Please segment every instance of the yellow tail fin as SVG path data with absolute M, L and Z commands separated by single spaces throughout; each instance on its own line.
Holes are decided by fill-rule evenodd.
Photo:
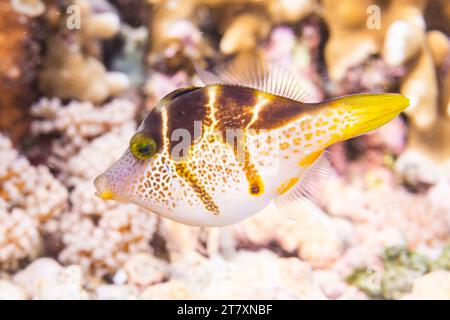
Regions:
M 325 109 L 331 108 L 343 115 L 343 119 L 347 124 L 341 133 L 343 139 L 347 139 L 353 137 L 366 133 L 379 127 L 388 122 L 402 112 L 405 108 L 409 106 L 409 99 L 400 94 L 355 94 L 334 99 L 323 102 Z

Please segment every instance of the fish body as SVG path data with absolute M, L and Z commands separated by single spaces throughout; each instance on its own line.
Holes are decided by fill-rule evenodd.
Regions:
M 157 214 L 182 223 L 199 226 L 221 226 L 236 223 L 258 212 L 275 200 L 280 210 L 290 216 L 297 209 L 291 204 L 301 198 L 312 200 L 315 196 L 319 175 L 326 169 L 325 148 L 332 144 L 364 133 L 378 127 L 393 118 L 408 105 L 407 99 L 397 94 L 367 94 L 347 96 L 318 103 L 307 103 L 299 101 L 295 93 L 289 93 L 278 80 L 275 84 L 276 90 L 267 90 L 267 84 L 261 86 L 230 83 L 213 78 L 207 86 L 179 89 L 163 98 L 138 128 L 136 134 L 121 159 L 95 180 L 98 195 L 102 198 L 134 203 Z

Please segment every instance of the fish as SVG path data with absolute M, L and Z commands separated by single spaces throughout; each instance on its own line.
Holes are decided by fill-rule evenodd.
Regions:
M 331 145 L 366 133 L 383 125 L 401 113 L 409 104 L 409 100 L 399 93 L 365 93 L 349 95 L 312 103 L 296 76 L 287 68 L 266 62 L 237 67 L 230 62 L 207 71 L 196 66 L 196 72 L 205 85 L 177 89 L 161 99 L 138 127 L 122 157 L 94 180 L 97 196 L 103 199 L 135 204 L 158 215 L 187 225 L 217 227 L 235 224 L 257 213 L 270 205 L 290 219 L 296 220 L 300 211 L 309 206 L 318 206 L 332 168 L 328 159 L 327 148 Z

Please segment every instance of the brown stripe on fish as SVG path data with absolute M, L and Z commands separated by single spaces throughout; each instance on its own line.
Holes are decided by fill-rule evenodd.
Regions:
M 260 175 L 257 171 L 254 165 L 251 161 L 249 152 L 247 147 L 245 147 L 245 154 L 243 168 L 247 179 L 249 183 L 249 193 L 254 196 L 258 196 L 264 193 L 264 184 L 262 179 Z
M 299 119 L 304 114 L 314 112 L 321 108 L 319 104 L 309 103 L 304 103 L 278 96 L 272 96 L 273 98 L 259 110 L 258 117 L 249 128 L 254 129 L 263 129 L 270 130 L 277 129 Z
M 171 100 L 166 100 L 166 107 L 163 112 L 163 136 L 167 146 L 167 152 L 173 161 L 171 152 L 173 148 L 179 141 L 172 141 L 171 137 L 173 132 L 178 129 L 184 129 L 189 132 L 191 141 L 191 147 L 197 138 L 195 128 L 195 123 L 200 122 L 204 126 L 208 121 L 210 111 L 207 110 L 206 106 L 209 101 L 209 97 L 205 89 L 200 90 L 189 90 L 180 95 L 176 96 Z M 185 161 L 175 161 L 174 163 L 176 172 L 189 186 L 203 204 L 207 210 L 214 214 L 219 214 L 219 208 L 214 202 L 211 196 L 207 191 L 193 172 L 186 161 L 189 161 L 189 149 L 187 152 Z
M 202 123 L 203 124 L 208 115 L 205 106 L 208 101 L 208 96 L 206 91 L 203 87 L 198 89 L 187 91 L 187 93 L 177 96 L 171 101 L 167 101 L 168 121 L 168 134 L 170 142 L 169 149 L 172 150 L 174 146 L 181 141 L 171 141 L 170 136 L 171 138 L 173 132 L 178 129 L 184 129 L 189 132 L 191 140 L 191 146 L 199 136 L 196 136 L 202 132 L 196 132 L 195 128 L 196 122 Z
M 257 102 L 257 95 L 258 91 L 254 89 L 235 86 L 222 86 L 220 94 L 216 98 L 217 111 L 215 114 L 217 121 L 217 128 L 224 134 L 227 129 L 245 129 L 252 118 L 253 110 Z
M 195 193 L 199 198 L 204 205 L 206 209 L 215 215 L 218 215 L 220 212 L 218 207 L 215 203 L 210 194 L 207 192 L 198 179 L 185 162 L 178 162 L 180 163 L 175 163 L 175 167 L 177 174 L 183 178 L 190 186 Z
M 162 144 L 163 139 L 162 134 L 162 125 L 163 121 L 162 120 L 161 109 L 157 108 L 149 114 L 149 116 L 145 119 L 143 128 L 142 132 L 146 133 L 149 136 L 154 139 L 159 149 L 160 147 L 161 149 L 163 142 Z
M 261 195 L 264 191 L 264 185 L 262 179 L 251 160 L 247 145 L 247 137 L 249 128 L 252 124 L 256 122 L 259 116 L 259 112 L 272 100 L 273 96 L 263 92 L 255 91 L 254 95 L 255 94 L 257 98 L 257 101 L 253 107 L 252 112 L 252 117 L 247 125 L 246 124 L 244 139 L 245 150 L 244 163 L 244 170 L 247 179 L 249 183 L 249 194 L 256 196 Z
M 217 122 L 217 126 L 224 136 L 224 140 L 232 146 L 236 158 L 241 164 L 247 180 L 249 184 L 249 194 L 256 196 L 261 195 L 264 191 L 264 184 L 252 161 L 248 150 L 246 137 L 248 133 L 247 129 L 258 117 L 258 112 L 264 105 L 270 101 L 269 96 L 259 91 L 254 89 L 235 86 L 223 86 L 220 94 L 216 100 L 218 107 L 215 116 Z M 227 136 L 227 130 L 242 130 L 242 134 L 234 135 L 232 142 Z M 240 159 L 241 154 L 240 150 L 243 150 L 243 159 Z

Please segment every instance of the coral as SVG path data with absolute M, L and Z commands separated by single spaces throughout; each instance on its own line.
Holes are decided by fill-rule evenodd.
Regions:
M 417 299 L 450 300 L 450 271 L 436 271 L 427 274 L 415 280 L 413 284 L 413 288 L 411 294 L 406 296 L 409 299 Z
M 113 274 L 126 263 L 133 254 L 140 252 L 152 252 L 149 243 L 153 236 L 156 226 L 157 217 L 131 204 L 107 203 L 95 197 L 92 181 L 88 180 L 78 182 L 71 196 L 71 202 L 75 205 L 70 212 L 63 216 L 59 226 L 62 237 L 63 248 L 59 255 L 59 260 L 65 263 L 79 265 L 86 271 L 91 272 L 100 277 Z
M 162 219 L 158 229 L 158 232 L 164 240 L 165 248 L 169 254 L 170 261 L 176 261 L 184 256 L 188 252 L 200 252 L 203 254 L 208 254 L 209 241 L 204 239 L 209 237 L 205 234 L 209 233 L 206 229 L 188 226 L 168 220 Z
M 297 22 L 316 11 L 318 7 L 316 0 L 278 1 L 274 0 L 264 1 L 253 1 L 237 2 L 230 6 L 228 1 L 219 0 L 219 1 L 198 0 L 182 2 L 176 7 L 166 2 L 153 1 L 155 6 L 152 16 L 150 29 L 154 39 L 148 60 L 152 66 L 163 62 L 172 69 L 178 68 L 186 59 L 199 60 L 213 55 L 212 38 L 199 36 L 203 30 L 211 34 L 210 20 L 214 18 L 216 31 L 224 35 L 220 38 L 219 48 L 222 54 L 233 54 L 248 51 L 254 51 L 259 44 L 266 39 L 272 26 L 281 23 L 292 23 Z M 199 9 L 204 14 L 198 15 Z
M 135 104 L 128 100 L 122 99 L 115 99 L 100 107 L 96 107 L 90 102 L 71 102 L 65 106 L 56 98 L 51 99 L 43 98 L 32 107 L 31 111 L 36 120 L 32 122 L 31 130 L 34 135 L 60 135 L 59 139 L 52 141 L 51 152 L 48 163 L 65 174 L 70 173 L 92 178 L 104 167 L 99 167 L 117 159 L 122 151 L 113 144 L 118 142 L 122 145 L 126 145 L 125 141 L 134 129 L 135 124 L 133 120 L 136 109 Z M 113 129 L 113 132 L 95 143 L 93 147 L 88 147 L 90 141 Z M 92 148 L 98 148 L 105 151 L 102 158 L 98 150 Z M 86 146 L 80 157 L 74 157 Z M 119 141 L 113 139 L 120 136 Z M 88 167 L 91 167 L 85 172 Z
M 343 220 L 330 218 L 318 209 L 302 214 L 301 218 L 297 221 L 290 221 L 275 210 L 268 208 L 238 225 L 234 227 L 238 241 L 242 242 L 244 246 L 266 246 L 275 241 L 284 251 L 295 254 L 317 267 L 324 267 L 333 263 L 342 253 L 346 246 L 346 242 L 350 241 L 353 235 L 351 227 Z
M 36 299 L 86 299 L 89 297 L 87 292 L 83 288 L 83 282 L 81 269 L 77 266 L 62 267 L 54 260 L 47 258 L 42 258 L 35 261 L 23 270 L 14 275 L 13 282 L 21 287 L 25 291 L 29 298 Z
M 39 76 L 39 87 L 48 96 L 62 98 L 73 98 L 90 101 L 94 103 L 100 103 L 109 97 L 119 94 L 129 87 L 129 79 L 125 74 L 118 72 L 108 72 L 95 53 L 100 50 L 95 44 L 95 39 L 109 39 L 118 33 L 120 26 L 120 20 L 107 2 L 98 0 L 90 2 L 83 0 L 75 0 L 75 6 L 80 12 L 76 11 L 70 18 L 62 17 L 56 32 L 47 38 L 47 51 L 43 59 L 43 67 Z M 70 24 L 76 24 L 78 18 L 83 23 L 82 27 Z M 77 13 L 81 16 L 76 17 Z
M 124 0 L 111 0 L 110 2 L 117 8 L 120 14 L 123 21 L 129 25 L 133 27 L 137 27 L 142 26 L 148 23 L 150 16 L 150 6 L 149 1 Z
M 145 287 L 151 284 L 161 282 L 167 277 L 167 272 L 168 266 L 166 262 L 155 257 L 147 254 L 138 254 L 131 257 L 124 266 L 124 269 L 127 275 L 128 283 L 140 287 Z
M 15 143 L 21 140 L 26 134 L 30 120 L 29 111 L 29 104 L 37 97 L 34 89 L 36 77 L 37 67 L 39 60 L 39 47 L 37 34 L 40 24 L 36 21 L 20 14 L 14 10 L 14 3 L 18 1 L 1 1 L 0 6 L 0 119 L 0 130 L 8 133 Z
M 36 221 L 26 214 L 23 210 L 17 209 L 8 212 L 6 203 L 2 200 L 0 200 L 0 267 L 5 270 L 13 270 L 18 268 L 21 263 L 35 258 L 40 254 L 42 245 L 41 239 Z
M 397 171 L 403 175 L 407 183 L 413 186 L 423 183 L 436 183 L 441 176 L 448 176 L 449 166 L 450 131 L 448 107 L 448 83 L 449 74 L 446 62 L 450 53 L 448 37 L 438 31 L 426 31 L 425 11 L 427 2 L 431 5 L 435 1 L 367 1 L 345 0 L 338 4 L 334 1 L 324 1 L 325 19 L 330 30 L 330 38 L 326 46 L 325 55 L 330 79 L 345 86 L 351 84 L 351 90 L 359 90 L 354 80 L 354 69 L 361 70 L 361 79 L 373 79 L 382 84 L 382 90 L 394 88 L 397 83 L 400 87 L 400 92 L 410 99 L 411 106 L 405 111 L 410 121 L 409 125 L 407 149 L 401 156 L 396 165 Z M 367 69 L 376 59 L 380 65 L 376 74 Z M 369 17 L 366 13 L 369 8 L 374 9 Z M 364 88 L 375 88 L 375 82 Z M 376 12 L 381 13 L 378 20 Z M 387 69 L 380 74 L 381 69 Z M 377 54 L 381 58 L 374 58 Z
M 428 290 L 434 290 L 437 297 L 448 296 L 449 290 L 450 280 L 446 271 L 438 271 L 430 272 L 432 269 L 437 270 L 442 267 L 441 262 L 448 258 L 445 249 L 437 259 L 431 259 L 424 255 L 414 251 L 409 250 L 404 247 L 387 247 L 381 254 L 381 269 L 375 269 L 376 274 L 369 272 L 363 268 L 357 269 L 346 278 L 348 282 L 360 288 L 374 298 L 395 299 L 399 298 L 412 291 L 411 295 L 407 295 L 407 297 L 426 298 L 431 299 L 434 295 Z M 441 279 L 441 284 L 436 280 Z M 443 266 L 448 268 L 448 265 Z
M 332 0 L 252 0 L 240 1 L 206 0 L 185 1 L 135 0 L 13 0 L 0 2 L 0 220 L 0 298 L 29 299 L 353 299 L 449 299 L 450 236 L 449 128 L 450 43 L 448 38 L 450 13 L 448 1 L 442 0 Z M 204 68 L 229 60 L 239 63 L 249 58 L 266 60 L 289 67 L 296 74 L 310 101 L 319 101 L 339 95 L 358 92 L 400 92 L 408 96 L 412 105 L 403 116 L 367 135 L 331 147 L 334 170 L 319 208 L 303 213 L 296 222 L 279 214 L 272 206 L 237 225 L 221 228 L 191 227 L 165 219 L 130 204 L 101 200 L 94 195 L 93 179 L 122 155 L 139 122 L 165 94 L 181 87 L 203 85 L 194 73 L 193 62 Z
M 2 160 L 0 167 L 0 218 L 1 222 L 0 227 L 1 231 L 0 242 L 0 265 L 7 269 L 15 269 L 21 262 L 31 258 L 35 258 L 39 253 L 41 248 L 41 234 L 55 230 L 56 221 L 66 209 L 68 193 L 66 188 L 57 180 L 53 176 L 46 167 L 42 166 L 35 167 L 30 164 L 27 159 L 19 155 L 8 139 L 0 135 L 0 156 Z
M 330 299 L 353 300 L 357 299 L 358 300 L 366 299 L 367 298 L 365 294 L 354 287 L 347 284 L 341 277 L 339 273 L 333 271 L 325 270 L 316 270 L 313 275 L 314 279 L 326 297 Z
M 0 300 L 23 300 L 26 298 L 25 294 L 21 288 L 15 285 L 11 282 L 6 280 L 0 280 Z
M 390 177 L 371 178 L 371 172 L 367 171 L 350 185 L 339 179 L 331 179 L 328 184 L 326 206 L 327 210 L 330 214 L 348 219 L 352 221 L 359 239 L 363 241 L 376 252 L 386 244 L 385 232 L 392 234 L 393 229 L 395 235 L 398 231 L 405 238 L 407 243 L 413 248 L 423 246 L 436 246 L 449 240 L 450 221 L 449 212 L 437 191 L 441 188 L 449 189 L 444 185 L 435 186 L 425 195 L 414 195 L 403 189 L 394 189 L 386 180 Z M 331 196 L 338 193 L 339 197 Z
M 223 54 L 233 54 L 240 50 L 245 51 L 254 49 L 260 41 L 268 36 L 270 29 L 270 22 L 264 16 L 253 13 L 243 13 L 235 18 L 226 29 L 220 43 L 220 49 Z
M 131 86 L 140 90 L 141 85 L 146 81 L 146 73 L 144 65 L 145 55 L 148 44 L 148 30 L 143 26 L 134 28 L 124 25 L 120 31 L 119 38 L 123 41 L 123 45 L 118 53 L 112 57 L 111 65 L 111 69 L 117 71 L 125 73 L 128 76 Z
M 196 254 L 189 254 L 175 263 L 171 267 L 171 278 L 170 286 L 162 284 L 158 286 L 158 291 L 154 289 L 150 292 L 155 293 L 164 288 L 165 292 L 169 291 L 169 296 L 173 296 L 175 288 L 186 288 L 178 290 L 186 293 L 188 298 L 205 299 L 245 299 L 251 297 L 255 299 L 321 299 L 325 298 L 313 279 L 312 271 L 309 265 L 296 258 L 280 258 L 268 251 L 252 252 L 241 251 L 227 260 L 217 255 L 207 259 Z M 152 296 L 146 290 L 146 297 Z
M 373 55 L 382 53 L 387 64 L 393 66 L 400 66 L 417 54 L 423 39 L 424 27 L 423 15 L 424 1 L 391 1 L 387 3 L 382 1 L 359 0 L 345 0 L 338 4 L 334 1 L 326 0 L 322 3 L 324 7 L 324 17 L 330 31 L 330 37 L 326 45 L 325 54 L 329 75 L 332 80 L 338 82 L 343 81 L 348 71 L 353 67 L 363 64 Z
M 441 253 L 440 254 L 436 259 L 432 261 L 431 266 L 432 270 L 450 270 L 450 244 L 447 245 L 447 246 L 443 248 Z
M 43 99 L 32 107 L 33 115 L 39 119 L 33 122 L 32 130 L 35 135 L 59 134 L 60 138 L 53 141 L 48 162 L 59 171 L 58 176 L 64 183 L 72 188 L 70 195 L 70 211 L 63 216 L 58 224 L 58 231 L 62 248 L 58 255 L 60 261 L 67 264 L 74 263 L 81 266 L 83 270 L 99 276 L 112 275 L 134 254 L 140 252 L 151 252 L 150 242 L 156 227 L 156 216 L 146 212 L 133 205 L 102 201 L 96 197 L 92 179 L 119 157 L 128 144 L 129 137 L 133 134 L 136 124 L 133 119 L 136 111 L 135 105 L 128 100 L 116 99 L 101 107 L 96 107 L 90 102 L 72 102 L 64 107 L 58 99 Z
M 138 290 L 134 287 L 126 285 L 101 285 L 97 287 L 96 294 L 96 299 L 103 300 L 133 300 L 137 299 L 138 295 Z
M 149 28 L 150 32 L 150 36 L 153 40 L 150 46 L 147 60 L 150 65 L 158 65 L 162 64 L 169 69 L 175 69 L 179 68 L 190 59 L 197 60 L 205 55 L 210 55 L 211 48 L 207 42 L 202 38 L 199 28 L 190 18 L 193 14 L 198 1 L 185 1 L 181 2 L 175 7 L 164 1 L 154 1 L 152 4 L 152 11 Z
M 322 87 L 323 83 L 321 79 L 316 61 L 318 54 L 318 48 L 320 36 L 320 31 L 317 21 L 313 20 L 303 23 L 302 33 L 299 37 L 294 33 L 292 29 L 285 26 L 277 27 L 273 29 L 263 50 L 263 58 L 273 62 L 273 63 L 289 67 L 289 69 L 295 73 L 302 88 L 308 98 L 308 102 L 316 102 L 324 100 L 324 95 Z
M 151 110 L 156 104 L 159 100 L 172 91 L 178 88 L 187 86 L 188 82 L 188 78 L 187 74 L 183 71 L 178 72 L 173 75 L 167 75 L 155 71 L 148 77 L 145 85 L 144 90 L 148 97 L 146 102 L 147 110 Z
M 135 131 L 136 125 L 134 121 L 130 121 L 123 124 L 123 125 L 116 127 L 109 132 L 95 139 L 89 144 L 84 147 L 74 156 L 70 158 L 66 164 L 65 171 L 70 176 L 68 183 L 79 178 L 88 179 L 92 179 L 108 166 L 120 157 L 123 151 L 124 150 L 116 146 L 127 146 L 130 138 Z
M 187 288 L 180 282 L 176 280 L 169 280 L 169 281 L 151 286 L 147 288 L 138 296 L 142 299 L 152 300 L 159 299 L 175 299 L 173 300 L 189 299 L 191 296 L 191 294 Z
M 14 10 L 20 13 L 30 17 L 36 17 L 43 14 L 46 8 L 44 3 L 40 0 L 11 0 L 11 4 Z
M 121 99 L 115 99 L 101 107 L 96 107 L 88 102 L 71 102 L 65 107 L 59 99 L 51 99 L 43 98 L 32 107 L 32 113 L 34 117 L 42 119 L 33 123 L 32 132 L 36 134 L 61 133 L 77 146 L 82 146 L 83 143 L 76 141 L 77 137 L 84 139 L 93 138 L 103 133 L 108 131 L 112 128 L 132 119 L 136 110 L 134 105 L 129 100 Z
M 67 198 L 67 191 L 59 181 L 55 179 L 49 171 L 47 167 L 42 166 L 34 167 L 30 165 L 26 158 L 19 156 L 17 152 L 12 147 L 9 141 L 4 137 L 0 136 L 0 150 L 2 160 L 0 174 L 0 195 L 1 199 L 8 203 L 8 209 L 11 210 L 16 208 L 25 210 L 30 217 L 35 219 L 40 223 L 45 223 L 51 219 L 59 216 L 64 211 Z
M 442 177 L 448 177 L 450 166 L 449 158 L 450 142 L 450 107 L 450 93 L 449 89 L 450 79 L 450 69 L 448 65 L 450 54 L 450 43 L 446 36 L 437 31 L 429 31 L 426 36 L 426 42 L 415 65 L 407 76 L 403 79 L 402 90 L 404 94 L 410 95 L 414 106 L 409 110 L 408 114 L 410 121 L 409 136 L 407 149 L 400 158 L 397 164 L 397 170 L 402 173 L 409 184 L 416 185 L 421 182 L 430 183 L 435 183 Z M 435 76 L 439 74 L 439 81 Z

